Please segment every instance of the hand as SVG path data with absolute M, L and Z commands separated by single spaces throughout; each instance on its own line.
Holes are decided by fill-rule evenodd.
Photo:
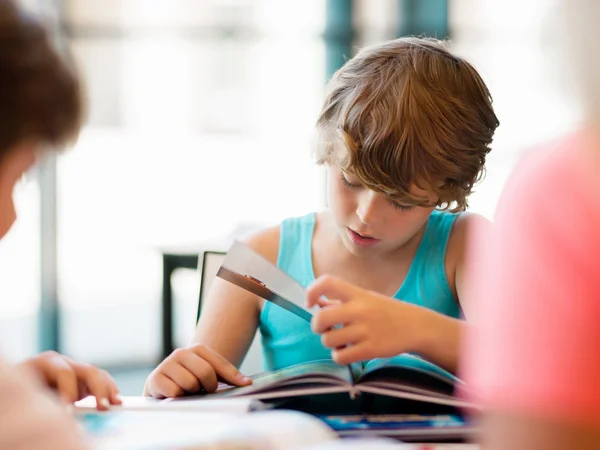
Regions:
M 426 331 L 426 320 L 430 311 L 418 306 L 384 296 L 375 292 L 363 289 L 332 276 L 321 276 L 307 288 L 307 304 L 308 308 L 318 305 L 324 307 L 314 315 L 311 324 L 313 331 L 322 335 L 321 339 L 324 346 L 332 349 L 332 359 L 339 364 L 346 364 L 381 357 L 392 357 L 404 352 L 418 352 L 422 336 Z
M 239 372 L 237 368 L 221 355 L 209 348 L 199 344 L 186 348 L 179 348 L 172 352 L 149 376 L 144 389 L 144 395 L 162 398 L 182 396 L 187 393 L 214 392 L 218 386 L 218 378 L 221 378 L 228 383 L 235 386 L 241 386 L 251 384 L 252 380 Z
M 56 390 L 60 397 L 67 403 L 73 403 L 90 395 L 95 396 L 98 410 L 107 410 L 112 405 L 117 405 L 122 403 L 116 383 L 110 375 L 105 371 L 91 365 L 77 362 L 61 354 L 51 351 L 47 351 L 23 362 L 18 366 L 32 371 L 43 378 L 44 382 L 51 388 Z

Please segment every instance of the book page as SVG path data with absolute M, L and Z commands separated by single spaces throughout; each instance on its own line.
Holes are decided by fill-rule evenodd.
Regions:
M 402 354 L 392 358 L 384 358 L 372 360 L 367 363 L 364 371 L 356 387 L 362 392 L 423 402 L 439 405 L 445 405 L 453 407 L 472 408 L 472 404 L 457 398 L 454 394 L 457 384 L 462 383 L 457 377 L 430 362 L 412 354 Z
M 306 296 L 304 288 L 294 279 L 257 253 L 241 242 L 235 241 L 229 250 L 217 274 L 220 278 L 224 279 L 273 303 L 310 322 L 313 314 L 318 308 L 318 306 L 310 310 L 305 307 Z
M 374 379 L 377 371 L 393 368 L 405 369 L 423 373 L 431 378 L 436 379 L 450 386 L 463 382 L 454 375 L 438 366 L 414 354 L 405 353 L 391 358 L 379 358 L 369 361 L 365 366 L 361 378 L 359 382 L 364 380 L 365 378 Z
M 221 383 L 217 392 L 206 397 L 221 397 L 252 396 L 257 393 L 264 394 L 268 392 L 289 391 L 288 386 L 294 386 L 294 392 L 309 394 L 317 390 L 322 393 L 329 392 L 351 391 L 351 386 L 353 382 L 347 367 L 339 365 L 330 360 L 319 360 L 299 364 L 273 371 L 263 372 L 252 377 L 253 381 L 252 385 L 240 387 L 234 387 Z M 260 394 L 259 398 L 268 398 Z
M 122 405 L 112 405 L 109 411 L 188 411 L 207 412 L 248 413 L 252 411 L 261 410 L 266 408 L 265 404 L 257 400 L 245 399 L 216 399 L 210 400 L 204 396 L 188 396 L 172 398 L 160 399 L 144 396 L 122 396 Z M 73 414 L 84 414 L 97 412 L 96 405 L 96 400 L 94 396 L 89 396 L 74 403 Z

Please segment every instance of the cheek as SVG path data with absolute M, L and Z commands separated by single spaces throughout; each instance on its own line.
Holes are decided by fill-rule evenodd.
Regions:
M 22 175 L 21 167 L 26 167 L 21 165 L 17 170 L 9 171 L 5 171 L 0 178 L 0 238 L 2 238 L 9 230 L 16 219 L 16 212 L 13 197 L 13 192 L 17 183 Z
M 339 183 L 333 182 L 330 181 L 328 191 L 328 201 L 329 209 L 333 212 L 336 217 L 344 217 L 356 210 L 356 202 L 354 197 L 354 193 L 350 191 Z
M 10 229 L 16 219 L 16 213 L 12 196 L 12 192 L 6 192 L 2 191 L 4 192 L 0 192 L 0 238 L 2 238 Z
M 425 225 L 431 213 L 432 209 L 417 208 L 413 211 L 401 213 L 397 215 L 395 220 L 388 222 L 388 226 L 387 229 L 390 234 L 398 237 L 398 239 L 403 240 L 409 239 L 420 231 Z

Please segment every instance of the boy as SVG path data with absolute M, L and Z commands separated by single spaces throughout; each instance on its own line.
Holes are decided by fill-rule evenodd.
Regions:
M 169 398 L 189 392 L 215 391 L 218 376 L 237 386 L 252 382 L 234 367 L 240 364 L 258 326 L 261 330 L 266 369 L 275 369 L 315 359 L 330 358 L 341 364 L 410 352 L 418 353 L 449 370 L 456 370 L 462 325 L 464 262 L 467 234 L 486 220 L 473 214 L 454 214 L 465 209 L 474 183 L 479 179 L 498 123 L 487 88 L 471 64 L 451 53 L 442 42 L 429 39 L 401 38 L 362 50 L 332 77 L 318 122 L 319 142 L 316 153 L 318 163 L 328 166 L 328 210 L 286 220 L 280 225 L 258 232 L 246 240 L 248 245 L 308 288 L 310 303 L 315 303 L 323 295 L 343 302 L 324 302 L 328 307 L 314 316 L 312 326 L 285 311 L 223 280 L 216 279 L 207 298 L 192 346 L 175 350 L 148 378 L 144 394 Z

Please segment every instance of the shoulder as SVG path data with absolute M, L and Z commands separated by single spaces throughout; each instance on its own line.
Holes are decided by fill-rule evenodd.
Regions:
M 475 234 L 487 233 L 491 228 L 491 222 L 485 217 L 479 214 L 468 212 L 463 212 L 458 214 L 451 231 L 448 243 L 447 252 L 448 254 L 455 253 L 463 253 L 472 236 Z
M 475 213 L 467 212 L 458 213 L 451 230 L 448 241 L 446 252 L 446 265 L 450 268 L 454 268 L 463 262 L 467 252 L 468 245 L 474 240 L 474 236 L 489 233 L 491 229 L 491 222 L 483 216 Z
M 321 213 L 310 213 L 305 215 L 286 218 L 279 224 L 258 230 L 247 235 L 242 241 L 255 251 L 276 265 L 282 237 L 287 235 L 286 239 L 297 238 L 299 234 L 312 235 L 312 229 L 320 224 L 324 221 Z
M 467 212 L 461 212 L 455 220 L 448 242 L 445 258 L 446 273 L 453 293 L 458 298 L 463 309 L 468 309 L 465 305 L 463 286 L 463 281 L 466 264 L 473 255 L 482 251 L 481 246 L 487 242 L 486 236 L 491 232 L 492 223 L 486 218 L 478 214 Z
M 429 225 L 434 233 L 438 233 L 443 239 L 447 240 L 449 246 L 456 246 L 457 242 L 461 242 L 469 233 L 471 229 L 478 227 L 483 227 L 489 225 L 490 221 L 482 215 L 465 211 L 463 212 L 454 213 L 442 210 L 434 210 L 429 218 Z
M 276 265 L 278 255 L 281 229 L 281 224 L 261 229 L 248 234 L 242 241 L 252 249 Z

